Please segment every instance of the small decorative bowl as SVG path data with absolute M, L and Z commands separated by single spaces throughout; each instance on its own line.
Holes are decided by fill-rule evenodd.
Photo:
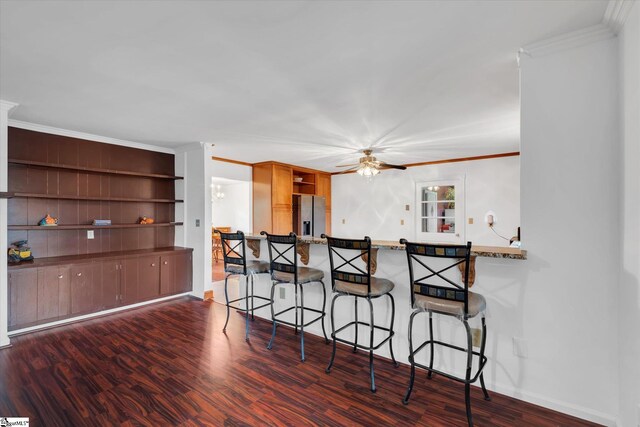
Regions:
M 294 176 L 293 181 L 298 183 L 303 181 L 303 178 L 301 177 L 295 177 Z

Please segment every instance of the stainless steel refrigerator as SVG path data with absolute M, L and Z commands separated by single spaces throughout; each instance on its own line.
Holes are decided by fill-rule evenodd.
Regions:
M 326 217 L 325 198 L 320 196 L 304 195 L 293 195 L 293 231 L 299 236 L 307 236 L 320 237 L 325 231 Z

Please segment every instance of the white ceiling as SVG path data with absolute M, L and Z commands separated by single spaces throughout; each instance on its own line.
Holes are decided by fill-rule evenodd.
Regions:
M 214 155 L 251 162 L 273 160 L 329 170 L 336 164 L 357 159 L 356 149 L 372 146 L 382 151 L 378 158 L 395 164 L 514 151 L 519 148 L 519 102 L 516 51 L 524 44 L 601 22 L 607 1 L 379 1 L 251 2 L 157 1 L 2 1 L 0 7 L 0 98 L 21 104 L 12 114 L 13 119 L 162 146 L 175 146 L 196 141 L 215 142 Z

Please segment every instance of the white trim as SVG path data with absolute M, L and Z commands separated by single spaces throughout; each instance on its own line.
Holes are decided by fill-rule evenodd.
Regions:
M 585 420 L 607 426 L 615 426 L 617 422 L 615 415 L 605 413 L 559 400 L 540 395 L 536 393 L 529 392 L 510 386 L 506 386 L 499 384 L 491 384 L 487 383 L 487 387 L 490 391 L 494 391 L 512 398 L 530 403 Z
M 531 57 L 542 56 L 599 41 L 615 37 L 615 33 L 606 25 L 601 23 L 596 25 L 579 30 L 563 34 L 526 45 L 519 50 L 519 58 L 523 54 Z
M 108 137 L 91 134 L 72 130 L 62 129 L 54 127 L 15 120 L 11 119 L 9 122 L 9 126 L 28 130 L 64 136 L 110 144 L 140 149 L 171 154 L 175 154 L 175 150 L 173 148 L 157 146 L 149 144 L 117 139 Z
M 623 27 L 625 22 L 631 11 L 634 1 L 628 0 L 609 0 L 603 19 L 602 23 L 608 27 L 617 34 Z
M 183 153 L 195 150 L 197 150 L 203 147 L 205 143 L 201 142 L 192 142 L 175 147 L 174 153 Z
M 3 111 L 9 111 L 15 107 L 19 105 L 19 104 L 8 101 L 2 100 L 0 100 L 0 110 Z
M 17 335 L 57 326 L 106 315 L 122 311 L 168 300 L 184 296 L 193 296 L 191 292 L 184 293 L 178 294 L 147 301 L 101 311 L 94 313 L 78 316 L 71 318 L 56 321 L 12 331 L 8 332 L 10 337 Z

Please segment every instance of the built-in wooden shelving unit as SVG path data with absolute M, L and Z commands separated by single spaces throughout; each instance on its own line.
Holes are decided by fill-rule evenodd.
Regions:
M 169 199 L 134 198 L 118 197 L 103 197 L 68 195 L 57 195 L 34 193 L 30 193 L 14 192 L 12 197 L 19 198 L 30 198 L 49 199 L 72 200 L 102 201 L 125 202 L 142 202 L 165 203 L 183 203 L 183 200 Z
M 117 170 L 98 168 L 87 167 L 67 165 L 47 162 L 42 162 L 27 160 L 9 159 L 7 163 L 11 164 L 46 168 L 51 169 L 68 170 L 88 173 L 103 174 L 118 175 L 138 177 L 177 180 L 185 179 L 183 177 L 179 176 L 163 174 L 143 173 L 138 172 Z
M 171 227 L 174 226 L 182 226 L 184 222 L 173 222 L 169 223 L 138 224 L 116 224 L 100 226 L 91 224 L 68 224 L 53 226 L 15 225 L 8 226 L 8 230 L 49 230 L 53 231 L 58 229 L 67 230 L 71 230 L 92 229 L 96 230 L 101 229 L 112 229 L 135 228 Z

